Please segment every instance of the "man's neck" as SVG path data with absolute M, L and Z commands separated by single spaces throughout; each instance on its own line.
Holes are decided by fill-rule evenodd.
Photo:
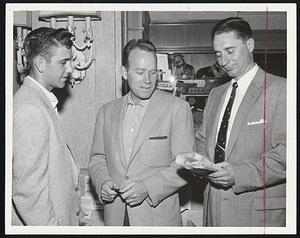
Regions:
M 50 86 L 47 86 L 41 75 L 34 72 L 30 72 L 29 75 L 30 77 L 36 81 L 47 90 L 50 92 L 54 89 Z

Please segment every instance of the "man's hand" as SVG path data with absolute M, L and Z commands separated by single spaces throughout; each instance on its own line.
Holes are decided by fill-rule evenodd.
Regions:
M 218 185 L 225 187 L 232 187 L 235 183 L 235 178 L 233 172 L 233 170 L 232 165 L 226 162 L 222 162 L 217 164 L 219 168 L 219 170 L 209 175 L 208 178 L 209 180 Z
M 114 182 L 112 180 L 108 180 L 104 182 L 101 189 L 100 200 L 107 202 L 113 202 L 118 193 L 116 192 L 119 190 L 119 186 Z
M 120 191 L 119 191 L 121 196 L 126 202 L 128 204 L 132 207 L 138 205 L 142 203 L 148 195 L 148 193 L 145 186 L 143 182 L 139 181 L 135 181 L 129 180 L 121 187 Z

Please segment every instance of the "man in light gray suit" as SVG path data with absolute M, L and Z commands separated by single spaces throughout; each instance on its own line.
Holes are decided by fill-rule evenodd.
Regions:
M 122 75 L 128 82 L 131 91 L 123 97 L 108 103 L 99 109 L 95 129 L 94 138 L 89 165 L 89 174 L 99 197 L 105 204 L 104 209 L 104 215 L 105 225 L 122 226 L 182 226 L 180 210 L 178 189 L 188 182 L 179 175 L 179 167 L 174 161 L 177 154 L 188 152 L 195 150 L 192 114 L 188 103 L 183 100 L 168 93 L 155 90 L 158 77 L 156 49 L 152 43 L 141 39 L 137 40 L 133 39 L 126 44 L 123 51 L 123 58 Z
M 203 125 L 196 133 L 197 143 L 197 152 L 206 154 L 212 161 L 219 164 L 220 170 L 211 174 L 208 178 L 208 182 L 204 196 L 204 226 L 285 226 L 286 216 L 286 88 L 286 80 L 282 78 L 266 73 L 253 60 L 254 41 L 249 24 L 241 18 L 229 18 L 219 22 L 212 31 L 213 46 L 219 64 L 233 80 L 212 90 L 209 96 L 204 112 Z
M 73 71 L 72 61 L 71 40 L 72 34 L 64 29 L 56 29 L 43 27 L 34 30 L 27 35 L 24 43 L 25 55 L 30 67 L 29 75 L 25 77 L 21 87 L 14 96 L 13 115 L 13 163 L 12 198 L 13 202 L 12 225 L 35 225 L 52 226 L 63 225 L 79 225 L 78 212 L 78 181 L 79 167 L 63 125 L 56 108 L 58 102 L 56 96 L 51 92 L 53 88 L 63 88 L 67 79 Z

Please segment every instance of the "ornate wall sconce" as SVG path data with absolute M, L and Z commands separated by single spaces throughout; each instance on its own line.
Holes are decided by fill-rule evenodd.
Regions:
M 32 16 L 31 12 L 25 11 L 18 11 L 14 12 L 14 25 L 16 32 L 15 31 L 16 41 L 16 51 L 17 69 L 21 76 L 21 82 L 23 78 L 27 68 L 27 63 L 24 52 L 23 43 L 24 45 L 24 40 L 26 36 L 30 31 L 32 27 Z
M 50 27 L 56 28 L 56 22 L 67 22 L 67 29 L 74 35 L 73 39 L 73 45 L 72 49 L 73 55 L 74 71 L 72 75 L 72 79 L 70 80 L 72 87 L 76 84 L 80 83 L 84 78 L 86 74 L 86 70 L 90 67 L 94 59 L 93 52 L 93 31 L 91 27 L 91 22 L 96 20 L 101 21 L 101 12 L 97 11 L 39 11 L 39 20 L 43 21 L 50 22 Z M 85 21 L 85 30 L 83 30 L 83 44 L 79 45 L 76 41 L 76 27 L 73 21 Z M 86 57 L 83 52 L 88 49 L 90 54 Z

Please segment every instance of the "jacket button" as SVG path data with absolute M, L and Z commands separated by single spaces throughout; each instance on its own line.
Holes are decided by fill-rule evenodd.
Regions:
M 76 186 L 75 189 L 75 191 L 78 191 L 79 189 L 80 188 Z

